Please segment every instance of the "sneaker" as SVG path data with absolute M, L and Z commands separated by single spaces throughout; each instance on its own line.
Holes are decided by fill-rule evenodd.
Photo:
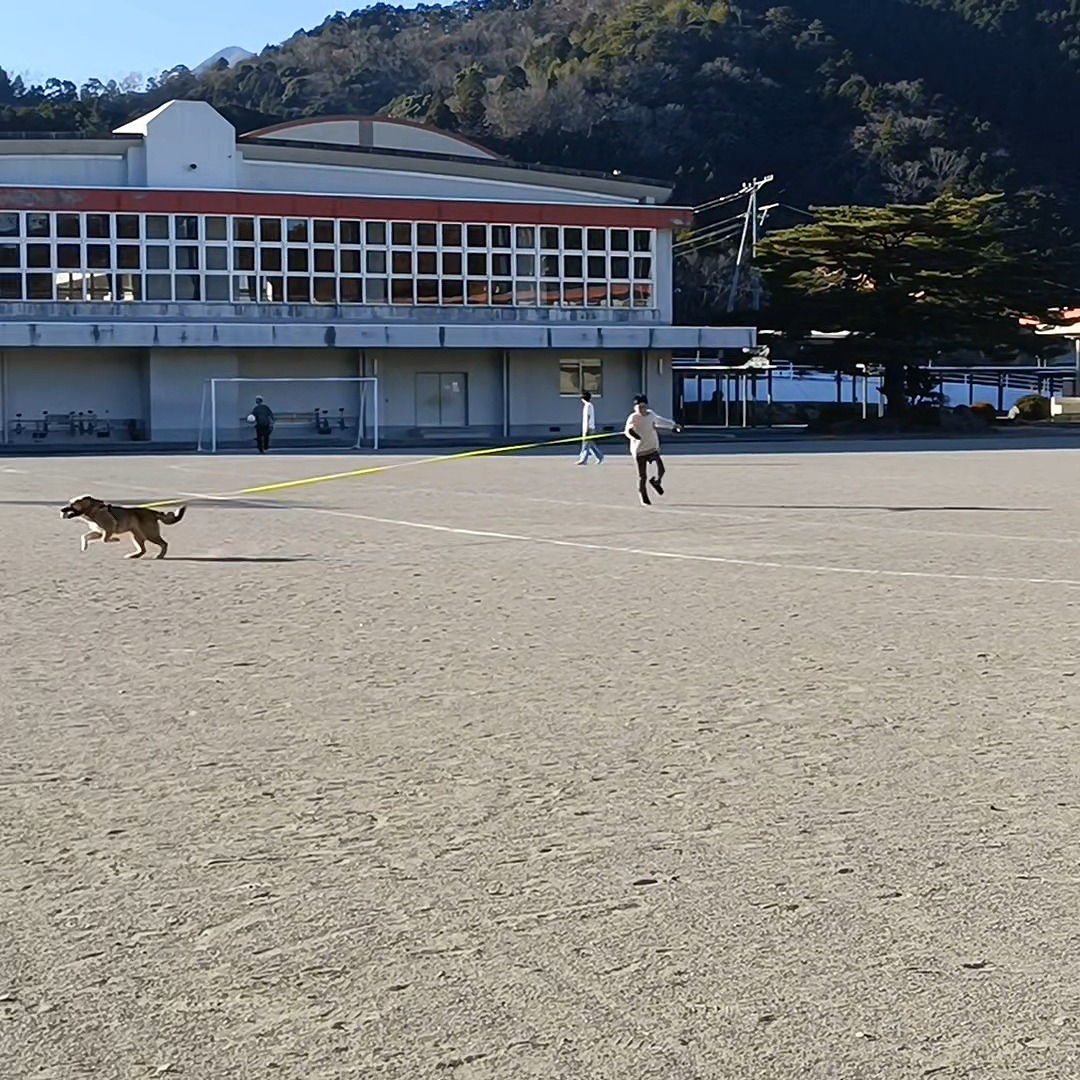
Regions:
M 643 506 L 652 506 L 651 501 L 648 496 L 648 495 L 643 492 L 639 494 L 640 501 Z
M 664 490 L 658 478 L 650 478 L 649 483 L 660 496 L 664 495 Z

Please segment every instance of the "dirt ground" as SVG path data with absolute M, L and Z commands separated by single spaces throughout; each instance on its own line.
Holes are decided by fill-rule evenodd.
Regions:
M 1076 960 L 1080 844 L 1079 454 L 1071 451 L 677 455 L 669 459 L 668 495 L 651 510 L 636 505 L 631 465 L 620 447 L 603 467 L 574 468 L 572 456 L 506 457 L 415 465 L 242 501 L 193 499 L 166 561 L 124 561 L 128 541 L 79 553 L 80 523 L 61 521 L 59 505 L 85 490 L 118 503 L 183 493 L 211 494 L 405 458 L 213 457 L 0 459 L 4 685 L 0 708 L 0 1075 L 6 1078 L 449 1078 L 453 1080 L 731 1080 L 1070 1077 L 1080 1073 L 1080 963 Z

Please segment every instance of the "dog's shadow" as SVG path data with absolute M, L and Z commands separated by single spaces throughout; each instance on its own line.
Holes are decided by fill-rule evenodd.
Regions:
M 175 562 L 267 564 L 292 563 L 306 561 L 310 561 L 312 557 L 307 555 L 299 556 L 167 556 L 166 561 Z

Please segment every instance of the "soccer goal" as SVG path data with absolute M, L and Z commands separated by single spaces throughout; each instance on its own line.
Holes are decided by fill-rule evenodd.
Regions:
M 202 395 L 197 451 L 210 453 L 255 446 L 255 424 L 250 420 L 256 397 L 261 397 L 274 414 L 271 447 L 355 449 L 379 450 L 379 412 L 378 379 L 371 377 L 336 377 L 298 378 L 212 378 L 205 381 Z

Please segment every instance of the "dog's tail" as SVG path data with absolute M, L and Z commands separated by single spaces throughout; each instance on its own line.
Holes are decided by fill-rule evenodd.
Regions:
M 158 517 L 160 522 L 166 525 L 172 525 L 178 523 L 183 517 L 186 510 L 186 506 L 181 506 L 178 511 L 158 512 Z

